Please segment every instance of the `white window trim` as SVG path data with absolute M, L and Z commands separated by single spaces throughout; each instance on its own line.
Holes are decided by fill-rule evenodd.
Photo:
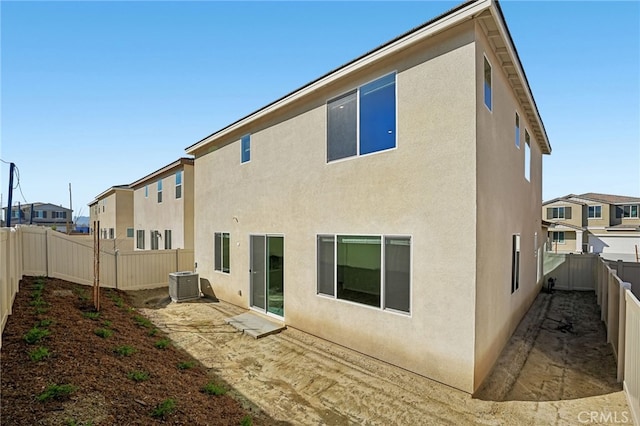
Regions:
M 341 97 L 351 92 L 356 91 L 356 155 L 345 157 L 335 160 L 327 161 L 328 153 L 328 133 L 329 129 L 328 122 L 326 118 L 325 135 L 325 165 L 338 163 L 364 157 L 390 152 L 398 149 L 398 144 L 399 140 L 398 121 L 398 71 L 395 69 L 391 71 L 361 84 L 357 86 L 325 100 L 325 117 L 327 117 L 327 111 L 328 103 Z M 394 97 L 395 95 L 395 136 L 394 147 L 365 154 L 360 154 L 360 88 L 368 84 L 387 76 L 395 73 Z
M 524 129 L 524 176 L 526 181 L 529 182 L 531 181 L 531 173 L 532 169 L 531 164 L 532 160 L 531 145 L 531 136 L 526 127 Z M 529 164 L 527 166 L 527 160 Z M 527 152 L 528 149 L 528 154 Z
M 316 241 L 315 248 L 315 295 L 322 298 L 336 301 L 350 305 L 362 307 L 380 312 L 384 312 L 411 318 L 413 315 L 413 295 L 414 241 L 413 234 L 378 234 L 356 233 L 345 233 L 319 232 L 315 234 Z M 381 298 L 380 306 L 374 306 L 338 298 L 337 295 L 337 236 L 352 236 L 375 237 L 380 237 L 381 241 Z M 385 238 L 409 238 L 411 243 L 410 246 L 410 268 L 409 272 L 410 276 L 409 289 L 409 312 L 401 311 L 390 308 L 385 308 L 385 297 L 386 283 L 384 279 L 385 269 L 384 261 L 385 257 Z M 318 272 L 318 250 L 317 237 L 320 236 L 334 236 L 334 268 L 333 273 L 334 295 L 330 295 L 319 293 L 317 280 Z
M 602 205 L 588 205 L 587 208 L 587 219 L 590 220 L 598 220 L 602 219 Z M 600 214 L 599 216 L 589 217 L 589 209 L 590 207 L 594 207 L 594 214 L 595 212 L 595 207 L 600 207 Z
M 516 109 L 515 113 L 518 122 L 517 127 L 517 137 L 514 141 L 514 143 L 517 149 L 520 150 L 521 148 L 522 143 L 521 138 L 522 120 L 520 115 Z
M 214 239 L 213 243 L 214 253 L 214 260 L 213 264 L 214 268 L 214 273 L 222 274 L 228 276 L 231 274 L 231 255 L 230 257 L 231 249 L 231 231 L 214 231 Z M 215 262 L 217 254 L 215 251 L 215 242 L 216 234 L 222 234 L 221 247 L 222 251 L 222 243 L 224 234 L 229 234 L 229 271 L 227 272 L 223 271 L 224 266 L 223 265 L 223 261 L 222 256 L 220 260 L 221 269 L 219 270 L 215 269 Z M 249 245 L 246 246 L 249 247 Z
M 247 164 L 251 162 L 252 155 L 251 154 L 252 136 L 251 132 L 246 134 L 242 135 L 239 140 L 240 144 L 240 149 L 241 153 L 240 158 L 240 164 L 242 165 Z M 249 160 L 245 161 L 242 161 L 243 156 L 243 152 L 242 139 L 247 136 L 249 137 Z

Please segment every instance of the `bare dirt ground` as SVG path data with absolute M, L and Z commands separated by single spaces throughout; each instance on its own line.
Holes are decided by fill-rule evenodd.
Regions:
M 524 425 L 631 424 L 630 414 L 621 385 L 615 381 L 615 363 L 610 347 L 607 343 L 593 293 L 557 292 L 552 295 L 541 294 L 519 327 L 482 391 L 474 398 L 465 393 L 291 328 L 280 333 L 257 340 L 242 334 L 223 320 L 246 311 L 223 302 L 175 303 L 141 310 L 180 347 L 184 349 L 225 380 L 241 398 L 251 401 L 276 420 L 300 425 L 317 424 L 342 425 L 350 424 L 385 425 L 449 424 Z
M 0 425 L 146 425 L 151 424 L 214 425 L 267 424 L 276 423 L 248 404 L 243 404 L 227 395 L 218 396 L 202 393 L 202 388 L 211 383 L 227 388 L 227 384 L 167 339 L 166 335 L 132 308 L 125 293 L 104 289 L 100 313 L 95 312 L 91 298 L 92 289 L 55 279 L 24 277 L 5 328 L 0 353 Z M 165 410 L 157 411 L 166 400 L 174 400 L 175 406 L 164 405 Z M 170 345 L 162 348 L 157 345 L 162 340 Z M 42 359 L 34 360 L 30 357 L 40 353 Z M 27 342 L 26 336 L 38 341 Z
M 540 295 L 518 328 L 483 389 L 473 398 L 465 393 L 291 328 L 258 341 L 239 332 L 223 320 L 247 311 L 226 303 L 206 299 L 170 304 L 167 288 L 123 294 L 116 291 L 103 301 L 104 309 L 98 322 L 109 321 L 115 335 L 104 340 L 93 333 L 97 323 L 82 314 L 90 309 L 86 296 L 92 290 L 55 280 L 44 293 L 50 311 L 35 316 L 28 284 L 22 287 L 3 336 L 1 424 L 20 424 L 239 424 L 248 413 L 255 424 L 334 425 L 533 425 L 631 424 L 629 409 L 620 385 L 615 380 L 615 362 L 605 336 L 593 293 L 561 292 Z M 34 323 L 52 318 L 51 333 L 42 343 L 55 355 L 46 361 L 32 362 L 23 336 Z M 68 398 L 44 402 L 36 401 L 48 384 L 65 382 L 77 385 L 79 390 Z M 148 335 L 150 329 L 136 325 L 131 317 L 141 312 L 159 329 L 156 336 L 168 336 L 174 344 L 161 352 L 154 345 L 156 337 Z M 179 409 L 167 419 L 150 417 L 150 410 L 167 397 L 176 397 Z M 233 400 L 201 394 L 200 388 L 211 379 L 225 386 Z M 126 377 L 132 369 L 149 370 L 152 379 L 138 384 Z M 126 343 L 139 349 L 132 357 L 114 356 L 113 348 Z M 200 362 L 197 368 L 179 372 L 175 365 L 192 357 Z M 135 312 L 115 306 L 113 294 L 139 309 Z

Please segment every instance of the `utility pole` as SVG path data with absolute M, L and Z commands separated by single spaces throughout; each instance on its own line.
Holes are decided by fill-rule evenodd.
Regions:
M 11 217 L 13 186 L 13 180 L 15 165 L 12 161 L 10 164 L 9 173 L 10 174 L 9 179 L 8 205 L 7 215 L 6 222 L 6 226 L 9 227 L 11 226 Z

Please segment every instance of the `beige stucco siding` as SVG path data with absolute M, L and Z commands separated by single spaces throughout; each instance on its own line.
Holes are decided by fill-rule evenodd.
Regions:
M 475 56 L 475 65 L 477 69 L 475 93 L 477 101 L 477 229 L 477 282 L 475 310 L 475 358 L 474 391 L 478 388 L 488 374 L 507 341 L 539 290 L 537 279 L 539 248 L 543 246 L 546 236 L 542 232 L 540 215 L 542 191 L 542 154 L 523 109 L 515 97 L 507 78 L 482 31 L 478 28 Z M 519 289 L 511 294 L 512 254 L 512 237 L 515 233 L 520 236 L 520 266 Z M 484 104 L 484 87 L 483 72 L 485 55 L 492 66 L 492 83 L 493 99 L 491 112 Z M 530 182 L 525 177 L 525 128 L 529 131 L 531 138 Z M 515 112 L 520 116 L 520 149 L 515 144 Z
M 184 164 L 177 168 L 173 169 L 140 185 L 136 185 L 134 192 L 134 226 L 136 234 L 138 230 L 145 230 L 145 250 L 151 250 L 151 230 L 158 230 L 162 237 L 159 241 L 159 250 L 164 249 L 165 244 L 164 240 L 165 230 L 171 230 L 171 248 L 193 248 L 193 165 Z M 176 198 L 176 174 L 177 170 L 183 170 L 182 179 L 182 198 Z M 157 182 L 162 179 L 162 202 L 158 202 Z M 148 195 L 145 197 L 145 187 L 148 187 Z M 134 246 L 136 238 L 134 235 Z
M 576 202 L 572 202 L 568 200 L 559 200 L 554 202 L 546 204 L 542 207 L 542 218 L 550 222 L 557 223 L 559 222 L 581 227 L 587 224 L 587 206 Z M 565 215 L 567 215 L 567 208 L 571 208 L 571 218 L 557 218 L 559 219 L 548 218 L 548 209 L 556 207 L 565 207 Z
M 465 314 L 474 310 L 475 261 L 475 107 L 475 55 L 472 26 L 468 24 L 417 47 L 317 91 L 315 97 L 284 111 L 282 116 L 256 123 L 215 151 L 196 157 L 195 177 L 196 257 L 200 277 L 210 282 L 217 297 L 241 306 L 249 306 L 249 239 L 251 234 L 276 234 L 285 236 L 285 320 L 287 324 L 470 392 L 473 385 L 473 317 Z M 411 314 L 406 315 L 316 295 L 316 239 L 318 234 L 403 235 L 412 237 Z M 326 100 L 395 70 L 397 74 L 397 149 L 326 164 Z M 230 232 L 230 274 L 214 272 L 214 232 Z M 251 132 L 251 162 L 240 165 L 240 135 Z

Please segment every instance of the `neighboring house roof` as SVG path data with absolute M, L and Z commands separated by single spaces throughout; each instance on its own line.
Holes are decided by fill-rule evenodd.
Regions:
M 513 71 L 506 72 L 510 83 L 528 118 L 532 125 L 532 131 L 543 153 L 551 154 L 551 147 L 541 118 L 518 54 L 507 26 L 501 9 L 497 0 L 472 0 L 462 4 L 355 59 L 333 70 L 328 73 L 256 111 L 211 134 L 185 149 L 187 153 L 192 155 L 203 148 L 213 144 L 225 143 L 222 138 L 229 137 L 235 133 L 247 131 L 246 127 L 254 121 L 274 113 L 302 98 L 313 95 L 316 90 L 332 82 L 364 68 L 388 56 L 455 26 L 471 18 L 480 18 L 486 30 L 490 35 L 496 54 L 501 59 L 503 67 Z
M 583 231 L 585 230 L 585 228 L 580 226 L 575 225 L 563 222 L 557 222 L 553 223 L 549 223 L 549 224 L 548 228 L 553 229 L 560 229 L 569 228 L 574 230 Z
M 155 181 L 159 177 L 166 173 L 184 166 L 185 165 L 194 165 L 194 159 L 190 157 L 183 157 L 159 169 L 136 181 L 130 184 L 129 187 L 133 189 L 137 189 L 141 186 L 151 181 Z
M 602 202 L 609 204 L 621 204 L 640 203 L 640 198 L 636 197 L 623 196 L 606 194 L 594 193 L 587 193 L 576 196 L 586 200 Z
M 577 204 L 585 205 L 589 202 L 599 202 L 609 204 L 631 204 L 640 203 L 640 198 L 634 197 L 605 194 L 593 193 L 587 193 L 578 195 L 574 194 L 569 194 L 565 196 L 555 198 L 551 200 L 542 203 L 543 206 L 560 201 Z
M 32 203 L 28 203 L 20 204 L 20 209 L 23 210 L 27 210 L 31 208 L 32 205 L 34 209 L 37 208 L 47 206 L 51 206 L 57 209 L 63 209 L 61 210 L 71 211 L 71 209 L 59 205 L 48 203 L 39 202 L 36 202 Z M 13 210 L 17 210 L 18 209 L 18 205 L 13 205 L 11 209 Z M 3 207 L 3 210 L 7 211 L 7 207 Z
M 610 226 L 605 228 L 606 230 L 611 231 L 640 231 L 640 226 L 636 225 L 624 224 L 617 224 L 619 225 Z
M 100 200 L 110 195 L 117 190 L 132 190 L 132 188 L 128 185 L 117 185 L 109 188 L 98 195 L 96 197 L 93 201 L 87 205 L 91 206 L 95 204 Z

